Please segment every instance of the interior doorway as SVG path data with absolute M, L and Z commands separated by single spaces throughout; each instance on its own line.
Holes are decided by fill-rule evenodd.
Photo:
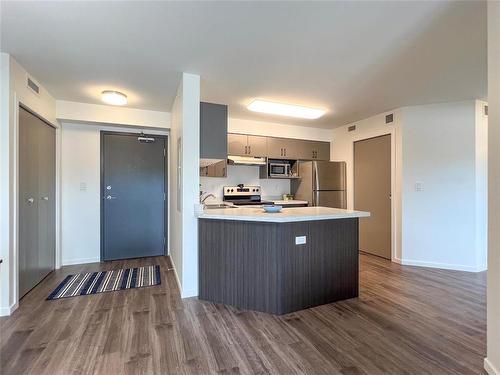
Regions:
M 371 216 L 367 218 L 360 218 L 359 225 L 359 250 L 391 260 L 391 226 L 391 134 L 380 136 L 354 142 L 354 209 L 371 212 Z
M 55 198 L 56 154 L 55 128 L 25 108 L 19 106 L 19 197 L 18 201 L 19 249 L 18 265 L 19 269 L 19 297 L 23 297 L 27 293 L 55 268 Z
M 167 244 L 167 165 L 167 136 L 109 132 L 102 131 L 101 136 L 101 260 L 113 260 L 165 255 Z

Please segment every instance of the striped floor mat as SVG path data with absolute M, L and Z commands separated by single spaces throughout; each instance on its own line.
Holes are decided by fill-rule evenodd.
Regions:
M 134 288 L 138 288 L 152 286 L 161 284 L 160 271 L 160 265 L 150 266 L 89 273 L 84 273 L 73 275 L 68 275 L 59 285 L 47 298 L 48 300 L 101 293 Z

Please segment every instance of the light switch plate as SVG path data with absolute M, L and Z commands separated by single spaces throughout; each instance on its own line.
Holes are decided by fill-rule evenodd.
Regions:
M 296 236 L 295 239 L 295 244 L 298 245 L 306 244 L 306 236 Z
M 415 191 L 419 191 L 419 192 L 424 190 L 424 187 L 422 182 L 416 182 L 415 185 Z

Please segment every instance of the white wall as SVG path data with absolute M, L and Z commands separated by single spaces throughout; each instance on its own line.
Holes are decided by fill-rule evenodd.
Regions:
M 487 161 L 485 157 L 487 126 L 487 120 L 480 112 L 485 103 L 471 100 L 463 102 L 406 107 L 385 113 L 333 130 L 332 160 L 346 160 L 347 167 L 348 208 L 353 208 L 353 142 L 385 134 L 392 134 L 392 259 L 398 263 L 472 271 L 480 271 L 486 269 L 485 258 L 486 241 L 484 227 L 486 219 L 485 172 Z M 394 123 L 385 125 L 386 113 L 394 113 Z M 423 183 L 423 191 L 415 191 L 416 182 Z M 346 131 L 349 125 L 356 125 L 356 130 L 352 132 Z
M 330 141 L 331 135 L 331 129 L 315 128 L 311 122 L 311 126 L 299 126 L 282 123 L 277 123 L 231 118 L 228 119 L 228 132 L 255 135 L 259 135 L 280 137 L 301 139 L 305 139 L 321 141 Z
M 487 304 L 487 358 L 485 362 L 485 368 L 490 375 L 500 374 L 500 294 L 499 290 L 500 282 L 500 154 L 500 2 L 488 1 L 488 90 L 489 112 L 489 132 L 488 136 L 489 146 L 489 164 L 488 168 L 489 176 L 489 211 L 489 234 L 488 269 Z
M 39 95 L 27 88 L 28 72 L 7 54 L 1 53 L 1 93 L 2 113 L 0 118 L 1 124 L 1 180 L 0 185 L 1 239 L 0 256 L 3 260 L 0 275 L 0 315 L 8 315 L 17 307 L 18 301 L 18 272 L 17 257 L 18 251 L 17 236 L 18 164 L 17 156 L 18 134 L 18 120 L 19 104 L 23 104 L 39 116 L 52 124 L 56 127 L 56 142 L 59 142 L 59 131 L 55 115 L 55 99 L 40 85 Z M 59 228 L 56 227 L 56 257 L 59 251 Z M 58 206 L 56 206 L 56 220 L 59 221 Z M 56 201 L 60 192 L 56 190 Z M 55 154 L 58 161 L 59 155 Z M 35 77 L 30 77 L 35 81 Z
M 61 248 L 63 265 L 88 263 L 100 261 L 100 135 L 100 131 L 137 132 L 146 131 L 150 134 L 169 134 L 166 130 L 111 126 L 107 124 L 86 124 L 71 122 L 62 122 L 61 163 L 61 219 Z
M 402 225 L 402 235 L 403 263 L 408 264 L 471 271 L 483 271 L 486 265 L 476 263 L 486 251 L 484 242 L 481 249 L 476 247 L 479 240 L 477 224 L 482 222 L 477 220 L 476 201 L 486 198 L 482 186 L 476 192 L 476 186 L 479 182 L 484 187 L 486 176 L 481 172 L 476 176 L 476 167 L 483 168 L 486 139 L 483 135 L 476 140 L 476 134 L 482 134 L 486 131 L 485 120 L 476 125 L 476 101 L 460 102 L 408 107 L 403 109 L 403 132 Z M 418 192 L 415 187 L 416 182 L 422 184 L 423 190 Z M 479 146 L 478 158 L 475 151 Z
M 391 208 L 392 216 L 392 260 L 400 262 L 401 256 L 401 225 L 402 221 L 401 216 L 401 167 L 402 163 L 401 144 L 402 135 L 401 118 L 401 110 L 397 110 L 382 113 L 360 121 L 341 127 L 333 129 L 332 133 L 331 154 L 331 160 L 336 161 L 345 161 L 347 165 L 347 209 L 354 209 L 354 142 L 364 139 L 390 134 L 391 136 L 391 180 L 392 192 Z M 385 116 L 390 113 L 394 113 L 394 121 L 389 124 L 385 124 Z M 356 125 L 356 130 L 349 132 L 347 127 Z
M 260 185 L 262 188 L 262 196 L 269 198 L 281 198 L 282 195 L 290 193 L 290 180 L 281 180 L 259 179 L 259 166 L 232 166 L 228 165 L 227 178 L 201 177 L 200 180 L 202 191 L 214 194 L 217 200 L 222 200 L 222 192 L 223 186 L 236 185 L 242 183 L 248 185 Z M 290 125 L 282 123 L 274 123 L 233 118 L 228 118 L 228 132 L 233 133 L 303 139 L 322 141 L 330 142 L 332 130 L 320 128 Z
M 171 158 L 170 221 L 171 225 L 170 232 L 170 252 L 180 289 L 182 298 L 198 295 L 198 223 L 194 208 L 199 199 L 199 129 L 200 76 L 184 73 L 172 108 L 171 139 Z
M 170 113 L 166 112 L 154 111 L 107 105 L 101 105 L 73 102 L 69 101 L 57 100 L 56 105 L 56 114 L 58 119 L 62 121 L 73 121 L 105 124 L 118 125 L 128 125 L 136 127 L 138 126 L 148 128 L 170 128 Z

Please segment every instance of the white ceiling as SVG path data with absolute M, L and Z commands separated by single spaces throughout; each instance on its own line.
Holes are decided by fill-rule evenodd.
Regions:
M 486 2 L 476 2 L 188 2 L 33 2 L 1 1 L 1 50 L 12 55 L 58 99 L 100 104 L 100 92 L 104 89 L 117 89 L 128 94 L 130 107 L 166 111 L 170 110 L 182 71 L 196 73 L 202 77 L 202 100 L 229 104 L 230 116 L 321 127 L 333 127 L 401 106 L 486 97 Z M 255 97 L 327 108 L 329 114 L 318 120 L 292 120 L 249 112 L 244 106 Z

